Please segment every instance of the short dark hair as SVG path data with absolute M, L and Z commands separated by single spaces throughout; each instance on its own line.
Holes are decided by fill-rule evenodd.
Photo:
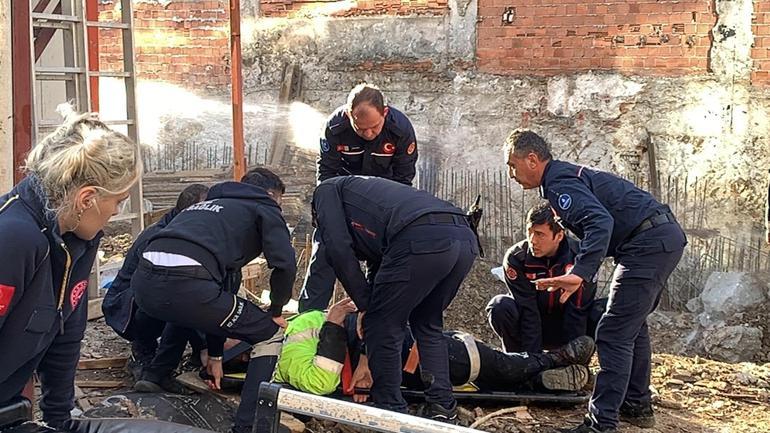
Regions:
M 516 129 L 510 133 L 505 142 L 506 157 L 510 157 L 511 153 L 518 157 L 524 157 L 530 153 L 537 155 L 540 159 L 544 161 L 552 159 L 552 155 L 550 151 L 550 147 L 544 139 L 536 133 L 527 129 Z
M 381 113 L 384 113 L 385 103 L 385 99 L 383 94 L 377 86 L 365 83 L 361 83 L 353 88 L 350 92 L 347 99 L 347 108 L 348 112 L 352 112 L 360 103 L 367 103 L 371 105 Z
M 176 203 L 175 208 L 180 211 L 194 204 L 202 201 L 205 199 L 209 189 L 206 185 L 200 184 L 193 184 L 186 187 L 179 195 Z
M 544 201 L 529 209 L 527 216 L 527 221 L 529 225 L 538 225 L 547 224 L 555 236 L 558 233 L 564 229 L 556 222 L 553 210 L 548 201 Z
M 260 187 L 266 190 L 280 192 L 281 194 L 285 193 L 285 186 L 280 177 L 268 169 L 262 167 L 258 167 L 250 170 L 241 178 L 240 182 Z

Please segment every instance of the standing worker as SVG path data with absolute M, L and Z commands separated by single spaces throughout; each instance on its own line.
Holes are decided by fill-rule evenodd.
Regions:
M 613 257 L 616 264 L 607 307 L 598 324 L 596 339 L 600 368 L 584 423 L 565 432 L 577 433 L 616 432 L 619 418 L 638 426 L 648 428 L 654 425 L 650 391 L 651 347 L 646 318 L 657 307 L 664 285 L 681 258 L 686 242 L 685 235 L 668 206 L 661 204 L 651 195 L 629 182 L 611 174 L 553 159 L 548 145 L 540 136 L 530 130 L 514 130 L 503 146 L 510 176 L 525 189 L 540 188 L 540 195 L 549 201 L 561 224 L 580 238 L 580 250 L 571 271 L 563 275 L 534 281 L 539 290 L 560 291 L 560 303 L 565 303 L 584 285 L 595 281 L 600 266 L 604 257 Z
M 347 176 L 326 180 L 317 187 L 313 197 L 313 213 L 318 233 L 326 247 L 326 254 L 338 278 L 358 308 L 374 383 L 370 394 L 375 404 L 386 409 L 405 412 L 407 407 L 399 389 L 401 382 L 401 349 L 408 321 L 419 348 L 421 376 L 424 383 L 429 416 L 450 421 L 456 417 L 456 405 L 451 388 L 447 347 L 443 335 L 443 312 L 451 302 L 478 254 L 477 240 L 464 211 L 423 191 L 385 179 L 373 177 Z M 367 262 L 367 276 L 362 272 L 359 260 Z
M 55 427 L 70 419 L 70 413 L 74 406 L 74 379 L 87 319 L 87 292 L 89 277 L 104 227 L 110 218 L 118 213 L 120 203 L 128 197 L 131 186 L 140 178 L 142 169 L 137 145 L 124 135 L 114 131 L 90 115 L 79 115 L 72 113 L 60 127 L 33 148 L 26 159 L 26 178 L 0 199 L 0 333 L 0 409 L 21 399 L 22 390 L 36 371 L 40 380 L 42 396 L 39 405 L 46 423 Z
M 318 183 L 337 176 L 352 175 L 364 175 L 382 177 L 411 186 L 416 172 L 415 166 L 418 156 L 415 132 L 409 119 L 401 112 L 386 104 L 383 93 L 375 86 L 363 83 L 356 86 L 349 93 L 346 104 L 336 109 L 327 122 L 321 142 L 318 163 Z M 332 296 L 335 280 L 333 268 L 327 263 L 325 250 L 320 238 L 314 232 L 312 255 L 299 301 L 299 313 L 313 309 L 322 310 L 327 307 Z

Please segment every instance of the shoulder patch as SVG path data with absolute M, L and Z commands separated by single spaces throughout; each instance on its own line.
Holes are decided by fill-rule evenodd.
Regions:
M 568 194 L 560 194 L 558 197 L 558 204 L 559 208 L 566 211 L 567 210 L 571 207 L 572 203 L 572 199 L 570 195 Z
M 72 289 L 70 297 L 70 302 L 73 310 L 78 306 L 79 302 L 86 290 L 88 286 L 88 280 L 82 280 L 75 285 Z
M 407 156 L 408 155 L 412 155 L 415 152 L 416 148 L 416 142 L 412 142 L 408 147 L 406 151 Z
M 517 279 L 518 275 L 516 270 L 512 267 L 508 266 L 506 266 L 505 273 L 507 277 L 511 280 L 513 280 Z
M 320 147 L 322 152 L 327 152 L 330 150 L 330 146 L 328 142 L 329 141 L 324 138 L 321 138 L 320 141 Z
M 9 310 L 12 299 L 15 292 L 15 286 L 4 285 L 0 284 L 0 317 L 5 316 Z

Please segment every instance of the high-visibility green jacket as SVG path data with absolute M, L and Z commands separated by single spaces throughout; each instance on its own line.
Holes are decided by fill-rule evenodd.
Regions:
M 325 395 L 334 392 L 339 384 L 346 352 L 346 332 L 343 327 L 327 321 L 324 312 L 315 310 L 309 311 L 289 319 L 284 342 L 274 375 L 274 382 L 287 383 L 301 391 L 319 395 Z

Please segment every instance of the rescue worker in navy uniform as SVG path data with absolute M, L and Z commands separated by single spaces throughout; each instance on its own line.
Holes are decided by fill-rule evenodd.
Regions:
M 137 307 L 134 301 L 134 291 L 130 284 L 131 278 L 136 270 L 149 239 L 165 227 L 184 209 L 191 205 L 204 200 L 209 188 L 201 184 L 188 185 L 179 195 L 175 207 L 168 212 L 156 223 L 148 227 L 138 235 L 126 254 L 123 264 L 105 296 L 102 305 L 106 323 L 114 329 L 117 333 L 131 342 L 132 357 L 129 361 L 129 369 L 137 382 L 135 386 L 136 391 L 157 392 L 186 393 L 186 388 L 174 381 L 171 374 L 180 361 L 188 341 L 193 345 L 194 358 L 199 356 L 205 342 L 196 331 L 170 324 L 152 317 Z
M 487 306 L 488 319 L 492 328 L 501 339 L 503 350 L 508 353 L 519 352 L 537 353 L 543 350 L 561 346 L 578 337 L 593 334 L 589 326 L 590 318 L 593 308 L 596 285 L 592 282 L 587 283 L 564 304 L 559 303 L 557 293 L 537 291 L 532 281 L 543 278 L 566 274 L 573 266 L 578 250 L 578 242 L 565 236 L 564 230 L 555 222 L 553 211 L 547 201 L 530 209 L 527 216 L 528 238 L 510 248 L 506 253 L 503 264 L 505 280 L 510 294 L 495 296 Z
M 122 134 L 113 131 L 90 115 L 73 114 L 68 116 L 64 124 L 34 147 L 26 159 L 25 169 L 27 177 L 0 198 L 0 336 L 0 409 L 20 402 L 24 387 L 37 371 L 41 387 L 40 408 L 45 422 L 52 426 L 58 426 L 69 420 L 74 404 L 74 380 L 87 319 L 89 275 L 95 259 L 103 228 L 118 211 L 120 203 L 128 197 L 131 186 L 140 178 L 142 169 L 138 146 Z
M 620 418 L 638 426 L 648 428 L 654 425 L 650 391 L 651 347 L 646 318 L 656 308 L 666 281 L 680 260 L 687 242 L 685 235 L 668 206 L 661 204 L 651 195 L 629 182 L 611 174 L 553 159 L 548 144 L 539 136 L 530 130 L 514 130 L 505 143 L 505 153 L 510 176 L 525 189 L 540 188 L 540 196 L 547 199 L 559 218 L 560 223 L 582 240 L 572 270 L 564 275 L 534 281 L 539 290 L 560 291 L 560 303 L 565 303 L 586 283 L 595 281 L 599 267 L 606 256 L 613 257 L 617 265 L 612 280 L 607 308 L 597 326 L 596 339 L 600 367 L 584 424 L 564 431 L 574 433 L 615 432 Z
M 337 109 L 328 120 L 321 143 L 318 164 L 318 183 L 333 177 L 347 175 L 364 175 L 382 177 L 411 186 L 416 171 L 415 166 L 418 156 L 415 132 L 409 119 L 401 112 L 386 104 L 382 92 L 375 85 L 361 84 L 351 90 L 348 96 L 347 104 Z M 315 233 L 312 256 L 299 301 L 299 312 L 327 308 L 333 292 L 334 272 L 324 258 L 323 245 Z
M 419 348 L 421 371 L 430 418 L 447 420 L 456 418 L 456 404 L 451 390 L 447 347 L 442 335 L 443 323 L 442 314 L 452 300 L 478 253 L 477 240 L 463 211 L 450 203 L 436 198 L 428 193 L 390 180 L 374 177 L 348 176 L 329 179 L 318 185 L 313 198 L 313 211 L 317 229 L 326 247 L 326 256 L 336 275 L 357 307 L 374 383 L 370 393 L 375 404 L 386 409 L 405 412 L 407 407 L 399 389 L 401 382 L 401 349 L 408 321 Z M 367 262 L 367 276 L 361 271 L 359 260 Z
M 273 337 L 286 322 L 281 317 L 282 308 L 290 299 L 296 272 L 295 254 L 280 206 L 285 188 L 280 178 L 266 168 L 254 168 L 244 175 L 240 182 L 223 182 L 211 187 L 206 200 L 185 209 L 163 229 L 150 239 L 131 281 L 137 305 L 151 316 L 180 326 L 199 330 L 207 334 L 209 386 L 219 390 L 222 376 L 222 359 L 225 337 L 235 338 L 253 344 Z M 271 304 L 267 312 L 236 294 L 240 285 L 240 269 L 263 252 L 271 270 L 270 285 Z

